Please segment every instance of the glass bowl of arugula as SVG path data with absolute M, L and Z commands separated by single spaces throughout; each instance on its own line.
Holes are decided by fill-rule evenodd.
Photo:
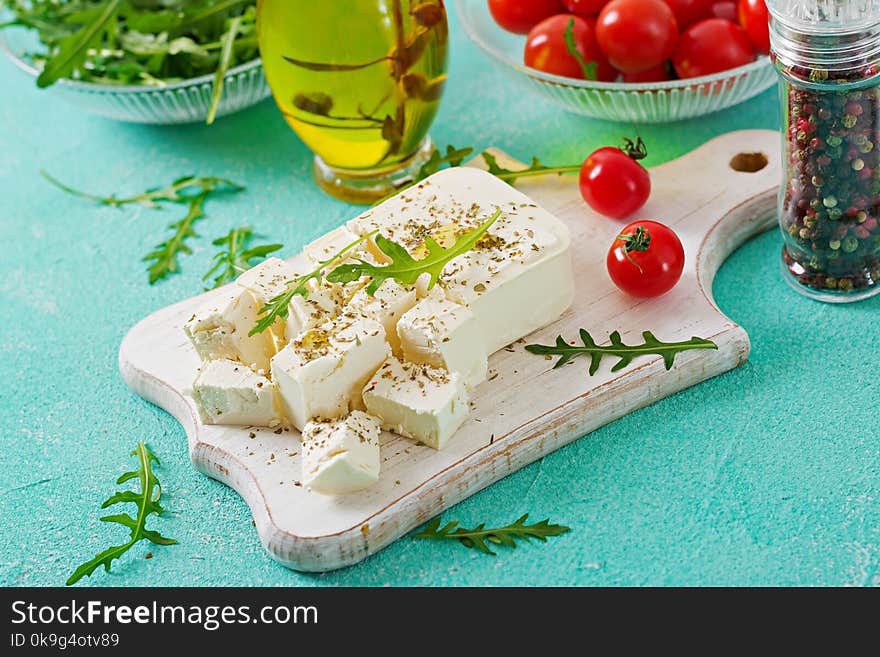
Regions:
M 569 111 L 604 120 L 637 123 L 663 123 L 698 117 L 731 107 L 747 100 L 777 84 L 776 71 L 769 57 L 761 56 L 751 63 L 711 75 L 660 82 L 606 82 L 578 79 L 551 74 L 527 66 L 522 62 L 525 37 L 507 32 L 493 20 L 485 0 L 455 0 L 457 16 L 468 37 L 497 62 L 501 68 L 523 86 Z
M 19 69 L 36 78 L 36 86 L 93 114 L 121 121 L 154 124 L 171 124 L 204 121 L 210 124 L 217 117 L 238 111 L 262 101 L 269 94 L 258 53 L 255 22 L 256 0 L 0 0 L 0 45 Z

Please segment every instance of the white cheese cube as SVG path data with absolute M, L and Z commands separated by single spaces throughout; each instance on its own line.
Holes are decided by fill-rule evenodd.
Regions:
M 224 316 L 224 312 L 231 302 L 236 298 L 237 294 L 225 294 L 220 299 L 212 301 L 196 311 L 184 325 L 184 331 L 201 359 L 206 360 L 222 358 L 238 359 L 239 353 L 235 338 L 235 328 Z
M 443 246 L 450 246 L 458 235 L 479 225 L 500 208 L 502 214 L 472 251 L 452 260 L 443 270 L 439 282 L 450 299 L 470 307 L 480 328 L 488 355 L 554 320 L 570 305 L 573 298 L 573 279 L 570 260 L 570 238 L 566 226 L 521 193 L 487 172 L 469 167 L 455 167 L 437 173 L 349 222 L 348 227 L 353 234 L 364 235 L 376 230 L 384 236 L 401 244 L 416 258 L 422 250 L 425 237 L 430 236 Z
M 314 491 L 325 494 L 342 494 L 363 489 L 378 481 L 380 466 L 380 455 L 379 438 L 381 429 L 378 419 L 361 411 L 356 410 L 343 419 L 309 421 L 302 430 L 302 472 L 303 483 Z
M 275 426 L 281 423 L 281 416 L 275 400 L 275 386 L 269 379 L 254 372 L 247 366 L 239 362 L 227 359 L 217 359 L 205 363 L 193 385 L 192 396 L 196 403 L 203 422 L 207 424 L 221 424 L 251 426 Z
M 363 398 L 368 412 L 380 418 L 385 429 L 419 441 L 435 449 L 442 449 L 468 416 L 468 398 L 463 378 L 458 374 L 429 366 L 400 361 L 395 358 L 389 358 L 368 382 L 363 391 Z
M 259 370 L 268 370 L 269 358 L 276 352 L 280 337 L 272 328 L 254 336 L 247 335 L 256 322 L 260 305 L 256 302 L 252 293 L 246 290 L 236 290 L 217 301 L 210 303 L 195 313 L 184 326 L 184 330 L 199 356 L 204 360 L 223 358 L 238 360 Z
M 290 282 L 297 278 L 299 274 L 293 267 L 281 259 L 272 257 L 267 259 L 239 276 L 236 283 L 241 287 L 248 290 L 253 294 L 256 301 L 265 304 L 275 297 L 285 292 L 288 288 Z
M 390 351 L 382 325 L 366 318 L 353 319 L 342 317 L 333 322 L 304 332 L 273 357 L 271 363 L 272 378 L 276 382 L 285 414 L 294 426 L 301 430 L 309 420 L 317 417 L 326 418 L 342 417 L 353 409 L 362 407 L 361 390 L 364 384 L 388 356 Z
M 402 316 L 416 304 L 416 292 L 412 289 L 408 289 L 392 279 L 387 279 L 382 283 L 373 296 L 369 295 L 365 288 L 360 289 L 353 297 L 344 311 L 355 313 L 374 320 L 382 324 L 393 353 L 397 355 L 401 355 L 401 346 L 397 331 L 397 325 Z
M 426 364 L 460 374 L 468 386 L 473 387 L 485 380 L 487 373 L 487 355 L 482 335 L 472 312 L 467 307 L 452 301 L 438 299 L 433 294 L 418 303 L 401 318 L 397 326 L 404 359 L 416 363 Z

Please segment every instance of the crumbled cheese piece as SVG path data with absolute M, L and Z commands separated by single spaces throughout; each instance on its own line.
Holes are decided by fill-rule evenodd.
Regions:
M 468 414 L 468 398 L 463 378 L 458 374 L 429 366 L 403 362 L 393 357 L 388 359 L 366 384 L 363 391 L 363 398 L 368 412 L 380 418 L 385 429 L 416 440 L 436 449 L 442 449 L 450 438 L 466 419 Z
M 308 422 L 302 430 L 302 453 L 303 483 L 314 491 L 325 494 L 342 494 L 363 489 L 378 481 L 380 466 L 380 455 L 379 438 L 381 429 L 378 419 L 361 411 L 356 410 L 343 419 L 321 419 Z
M 418 303 L 400 319 L 397 328 L 405 360 L 429 365 L 461 374 L 468 386 L 473 387 L 485 380 L 487 372 L 487 356 L 480 329 L 473 314 L 467 307 L 449 300 L 439 300 L 434 296 L 429 296 Z
M 309 420 L 317 417 L 330 418 L 342 417 L 351 410 L 363 407 L 360 391 L 365 383 L 390 353 L 382 325 L 370 319 L 341 317 L 334 321 L 303 332 L 271 359 L 272 376 L 277 385 L 286 416 L 296 428 L 301 430 Z
M 364 287 L 355 294 L 346 308 L 344 312 L 352 312 L 374 320 L 382 324 L 385 330 L 387 339 L 395 356 L 401 354 L 401 348 L 396 327 L 402 316 L 413 307 L 416 302 L 416 295 L 415 290 L 406 288 L 393 279 L 386 279 L 371 297 Z
M 184 331 L 201 359 L 206 360 L 221 358 L 238 359 L 240 354 L 236 341 L 235 328 L 224 316 L 224 311 L 235 299 L 238 294 L 226 294 L 219 298 L 211 301 L 197 310 L 184 325 Z
M 203 365 L 193 385 L 192 396 L 196 403 L 203 422 L 210 424 L 223 424 L 249 426 L 275 426 L 281 423 L 281 414 L 276 404 L 275 393 L 275 386 L 269 379 L 254 372 L 247 366 L 239 362 L 227 359 L 210 360 Z

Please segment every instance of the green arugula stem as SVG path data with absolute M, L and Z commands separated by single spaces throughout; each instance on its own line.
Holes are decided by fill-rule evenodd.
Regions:
M 526 177 L 530 177 L 555 174 L 560 175 L 572 173 L 577 173 L 582 169 L 582 164 L 563 166 L 551 167 L 540 169 L 526 169 L 519 171 L 504 173 L 493 174 L 498 178 L 505 181 Z
M 445 540 L 457 540 L 466 547 L 478 550 L 491 556 L 496 554 L 487 543 L 517 548 L 516 538 L 528 542 L 533 538 L 546 543 L 548 537 L 558 536 L 569 531 L 570 527 L 550 523 L 549 518 L 533 524 L 527 524 L 528 514 L 524 514 L 515 522 L 507 526 L 496 528 L 485 528 L 484 522 L 471 529 L 459 528 L 459 521 L 452 521 L 441 527 L 441 520 L 438 516 L 419 532 L 411 536 L 416 539 Z
M 557 337 L 556 345 L 546 345 L 532 344 L 525 347 L 528 352 L 539 355 L 560 357 L 553 369 L 560 368 L 578 356 L 588 356 L 592 360 L 588 371 L 591 376 L 597 372 L 602 358 L 606 356 L 616 357 L 620 359 L 611 369 L 612 373 L 618 371 L 629 365 L 636 357 L 646 355 L 662 355 L 665 367 L 668 371 L 673 365 L 675 356 L 683 351 L 703 349 L 717 350 L 717 344 L 704 338 L 693 337 L 687 341 L 667 343 L 659 341 L 649 330 L 642 333 L 644 343 L 640 345 L 627 345 L 623 343 L 620 333 L 615 330 L 610 336 L 611 345 L 602 346 L 597 345 L 590 334 L 583 328 L 579 333 L 583 346 L 567 342 L 561 335 Z
M 247 335 L 252 336 L 262 332 L 269 328 L 279 319 L 286 320 L 289 315 L 289 305 L 294 297 L 298 295 L 308 300 L 309 292 L 308 283 L 313 280 L 319 283 L 323 280 L 323 271 L 340 260 L 353 249 L 361 243 L 375 235 L 376 230 L 366 235 L 360 237 L 346 246 L 329 258 L 318 263 L 318 267 L 312 271 L 296 278 L 288 283 L 287 290 L 273 298 L 259 310 L 257 322 Z
M 141 540 L 147 540 L 157 545 L 170 545 L 178 543 L 175 539 L 163 536 L 158 531 L 146 529 L 147 518 L 152 514 L 160 515 L 163 509 L 159 502 L 161 497 L 161 485 L 152 470 L 151 462 L 159 463 L 158 459 L 149 451 L 144 442 L 139 442 L 131 455 L 137 457 L 139 468 L 135 471 L 127 472 L 118 478 L 116 483 L 121 484 L 137 477 L 140 484 L 140 492 L 129 490 L 116 492 L 101 505 L 102 510 L 119 503 L 134 503 L 137 507 L 137 515 L 134 519 L 128 513 L 112 514 L 100 518 L 101 522 L 117 523 L 130 529 L 130 537 L 128 541 L 118 546 L 111 547 L 99 553 L 79 566 L 66 581 L 66 585 L 70 586 L 86 576 L 91 576 L 97 568 L 103 565 L 106 572 L 110 571 L 112 561 L 119 558 Z

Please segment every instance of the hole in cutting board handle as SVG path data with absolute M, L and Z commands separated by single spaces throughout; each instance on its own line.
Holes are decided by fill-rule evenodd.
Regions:
M 765 168 L 768 164 L 768 158 L 763 152 L 743 152 L 736 155 L 730 160 L 729 166 L 735 171 L 747 173 L 755 173 Z

